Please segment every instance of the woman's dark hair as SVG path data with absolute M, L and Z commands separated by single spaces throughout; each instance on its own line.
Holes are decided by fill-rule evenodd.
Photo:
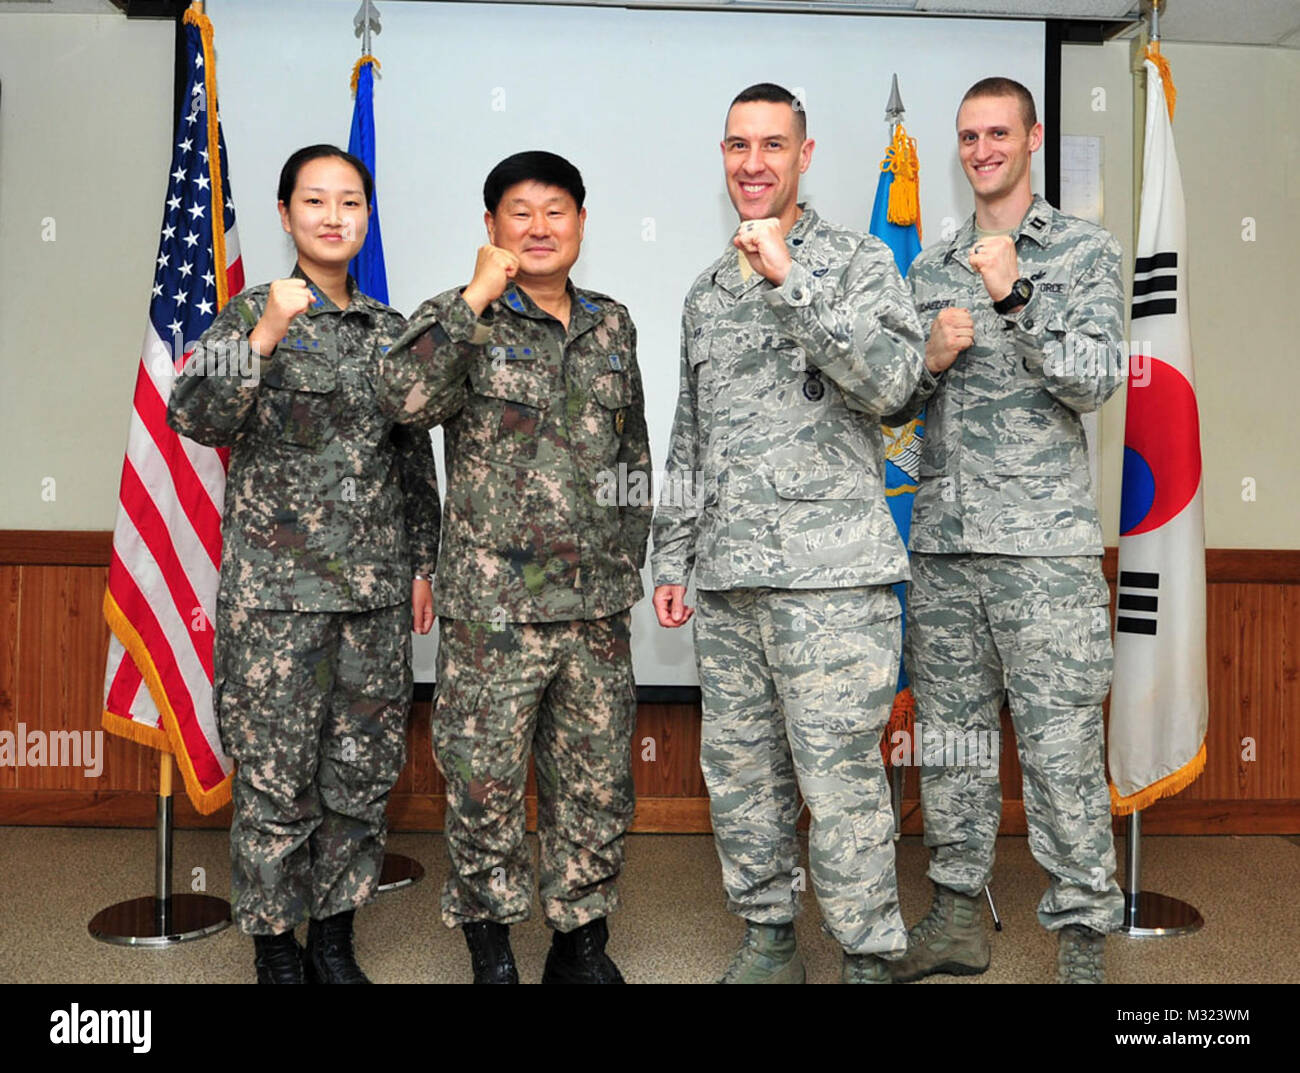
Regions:
M 278 200 L 287 204 L 291 199 L 301 167 L 306 163 L 312 160 L 332 157 L 342 159 L 353 167 L 362 178 L 366 206 L 373 204 L 374 181 L 370 171 L 362 160 L 349 152 L 329 144 L 319 144 L 302 148 L 293 153 L 284 164 L 280 174 L 277 195 Z
M 579 210 L 584 206 L 585 188 L 578 169 L 565 158 L 546 151 L 527 151 L 515 154 L 503 160 L 492 169 L 485 181 L 483 192 L 485 206 L 488 212 L 495 214 L 505 191 L 520 182 L 535 181 L 547 186 L 558 187 L 570 194 Z

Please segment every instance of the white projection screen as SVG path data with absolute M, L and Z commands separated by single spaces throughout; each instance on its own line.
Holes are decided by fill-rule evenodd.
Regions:
M 883 118 L 893 72 L 898 74 L 908 130 L 918 144 L 924 243 L 936 242 L 971 211 L 969 192 L 955 156 L 954 114 L 963 91 L 983 76 L 1006 75 L 1028 85 L 1043 111 L 1045 28 L 1042 22 L 518 4 L 381 2 L 382 29 L 372 46 L 383 67 L 376 81 L 377 193 L 392 305 L 408 315 L 427 296 L 468 281 L 484 233 L 481 183 L 502 157 L 526 149 L 548 149 L 577 164 L 587 187 L 588 222 L 574 282 L 624 301 L 637 324 L 654 465 L 665 460 L 677 392 L 681 301 L 692 280 L 726 247 L 736 221 L 723 184 L 719 145 L 727 103 L 752 82 L 775 81 L 804 97 L 816 149 L 800 195 L 833 222 L 866 230 L 889 130 Z M 349 79 L 360 48 L 352 28 L 358 0 L 208 0 L 217 48 L 219 99 L 246 278 L 254 284 L 287 275 L 294 255 L 274 209 L 278 171 L 292 150 L 318 141 L 347 145 L 352 107 Z M 647 595 L 632 613 L 635 672 L 641 686 L 694 686 L 696 681 L 690 626 L 672 632 L 657 627 Z M 437 631 L 415 642 L 416 681 L 432 681 Z M 1041 160 L 1036 158 L 1035 189 L 1042 190 Z M 441 432 L 433 433 L 441 472 Z

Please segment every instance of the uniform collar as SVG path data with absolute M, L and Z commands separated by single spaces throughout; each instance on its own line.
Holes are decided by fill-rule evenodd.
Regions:
M 1009 234 L 1018 247 L 1021 237 L 1032 240 L 1044 250 L 1050 247 L 1056 211 L 1042 196 L 1035 195 L 1029 207 L 1019 223 Z M 969 269 L 969 253 L 978 238 L 973 212 L 950 242 L 945 254 L 945 260 L 958 263 Z
M 571 279 L 566 279 L 566 290 L 570 299 L 569 324 L 567 334 L 570 339 L 585 331 L 603 318 L 605 312 L 599 303 L 586 293 L 575 287 Z M 521 286 L 512 280 L 494 304 L 499 309 L 506 309 L 513 313 L 536 320 L 556 320 L 551 314 L 540 308 Z
M 767 281 L 759 272 L 753 272 L 746 281 L 741 272 L 736 248 L 732 246 L 718 261 L 713 274 L 713 282 L 734 295 L 739 296 Z M 805 260 L 799 256 L 804 245 L 814 232 L 819 222 L 818 214 L 804 203 L 800 203 L 801 213 L 786 236 L 786 243 L 793 260 Z
M 290 278 L 300 279 L 306 282 L 311 292 L 318 299 L 306 311 L 307 316 L 313 316 L 328 312 L 340 312 L 339 308 L 305 272 L 300 264 L 296 264 Z M 383 304 L 361 292 L 354 278 L 349 274 L 347 278 L 347 286 L 349 297 L 348 307 L 342 311 L 345 315 L 354 312 L 369 316 L 374 311 L 386 308 Z

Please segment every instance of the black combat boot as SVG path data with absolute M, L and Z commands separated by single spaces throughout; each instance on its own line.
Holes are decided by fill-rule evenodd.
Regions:
M 625 982 L 618 969 L 604 950 L 608 936 L 606 920 L 602 918 L 567 933 L 555 931 L 542 978 L 543 984 L 621 984 Z
M 350 910 L 320 920 L 313 918 L 309 923 L 305 962 L 306 979 L 310 983 L 339 984 L 371 984 L 357 963 L 353 949 L 353 921 L 355 910 Z
M 519 984 L 519 978 L 509 938 L 509 926 L 493 921 L 476 921 L 466 924 L 462 928 L 471 956 L 475 984 Z
M 291 930 L 278 935 L 254 935 L 257 984 L 301 984 L 305 982 L 302 950 Z

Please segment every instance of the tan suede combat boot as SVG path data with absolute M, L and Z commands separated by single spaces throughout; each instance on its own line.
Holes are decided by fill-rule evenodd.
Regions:
M 1103 958 L 1105 935 L 1083 925 L 1068 925 L 1058 931 L 1058 983 L 1104 984 Z
M 879 983 L 888 984 L 893 982 L 890 963 L 872 954 L 854 955 L 845 952 L 843 956 L 841 982 L 845 984 L 874 984 Z
M 805 967 L 796 948 L 794 925 L 765 925 L 747 921 L 742 944 L 719 982 L 725 984 L 801 984 L 805 982 Z
M 891 963 L 894 982 L 910 982 L 932 974 L 977 975 L 987 971 L 991 955 L 990 945 L 982 919 L 982 908 L 978 898 L 935 884 L 934 901 L 928 914 L 908 932 L 908 949 L 904 958 Z

